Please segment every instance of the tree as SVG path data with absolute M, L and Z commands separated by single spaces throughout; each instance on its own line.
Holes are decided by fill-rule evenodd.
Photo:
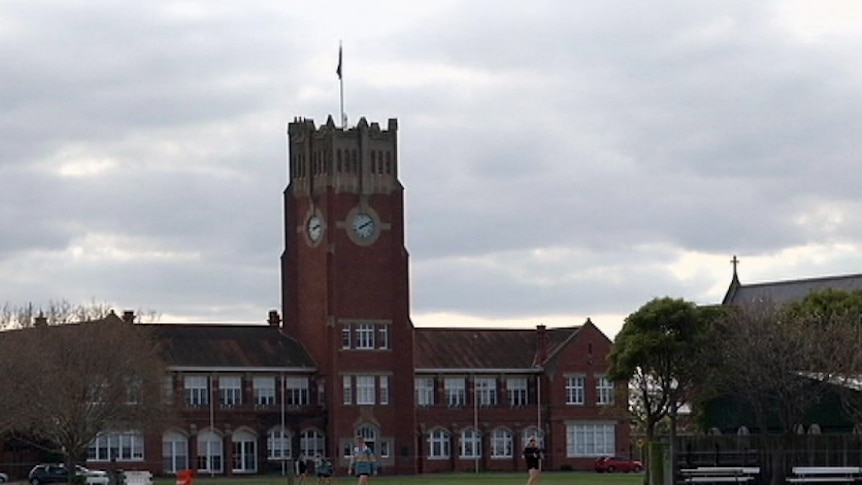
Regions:
M 65 455 L 68 470 L 74 470 L 72 464 L 85 458 L 89 445 L 101 432 L 144 431 L 161 424 L 172 416 L 162 397 L 165 368 L 160 357 L 158 346 L 145 327 L 126 322 L 111 313 L 106 318 L 96 321 L 10 330 L 0 333 L 0 389 L 14 389 L 15 393 L 1 393 L 4 407 L 0 425 L 15 434 L 44 444 L 45 450 Z
M 697 350 L 704 334 L 698 309 L 694 304 L 683 300 L 665 297 L 651 300 L 626 318 L 623 328 L 615 339 L 610 356 L 609 378 L 614 382 L 629 382 L 632 411 L 635 417 L 643 426 L 648 444 L 653 442 L 659 422 L 666 417 L 671 418 L 671 444 L 675 433 L 677 411 L 685 404 L 692 389 L 695 376 Z
M 33 327 L 41 319 L 46 325 L 53 325 L 100 320 L 105 318 L 112 312 L 111 305 L 106 302 L 98 302 L 94 300 L 86 304 L 75 304 L 65 300 L 51 300 L 45 305 L 35 304 L 31 302 L 24 305 L 18 306 L 6 303 L 0 308 L 0 329 L 9 328 L 26 328 Z M 159 320 L 160 315 L 156 312 L 148 310 L 137 310 L 138 321 L 154 322 Z

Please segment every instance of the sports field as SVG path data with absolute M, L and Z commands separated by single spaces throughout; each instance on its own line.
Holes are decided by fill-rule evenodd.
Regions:
M 370 478 L 369 485 L 468 485 L 474 484 L 487 485 L 522 485 L 526 483 L 526 473 L 482 473 L 478 474 L 433 474 L 417 476 L 376 476 Z M 644 478 L 643 473 L 631 474 L 601 474 L 593 472 L 544 472 L 539 479 L 539 485 L 642 485 Z M 194 485 L 242 485 L 288 485 L 287 477 L 267 476 L 250 478 L 205 478 L 199 477 L 194 481 Z M 331 482 L 335 485 L 355 484 L 357 479 L 350 477 L 337 477 Z M 166 479 L 156 479 L 154 485 L 174 485 L 174 481 Z M 301 485 L 317 485 L 317 480 L 315 476 L 305 480 Z M 293 484 L 298 485 L 295 478 Z

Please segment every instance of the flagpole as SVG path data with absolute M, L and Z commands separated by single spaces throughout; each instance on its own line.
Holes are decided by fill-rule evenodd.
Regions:
M 343 85 L 342 50 L 341 40 L 339 43 L 339 58 L 337 72 L 339 78 L 340 90 L 340 121 L 342 129 L 344 129 L 346 124 L 345 116 L 344 111 L 344 92 Z

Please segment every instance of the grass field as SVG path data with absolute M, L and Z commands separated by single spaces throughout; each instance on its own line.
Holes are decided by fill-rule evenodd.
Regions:
M 417 476 L 378 476 L 370 478 L 369 485 L 468 485 L 474 484 L 485 485 L 522 485 L 526 483 L 526 473 L 489 473 L 471 474 L 433 474 Z M 602 474 L 591 472 L 544 472 L 539 479 L 539 485 L 641 485 L 644 479 L 643 473 L 631 474 Z M 279 476 L 267 476 L 250 478 L 215 478 L 199 477 L 194 481 L 194 485 L 235 485 L 287 485 L 287 478 Z M 335 485 L 355 484 L 357 480 L 352 477 L 337 477 L 331 482 Z M 174 485 L 174 480 L 156 479 L 153 485 Z M 317 485 L 316 476 L 305 480 L 302 485 Z M 293 485 L 297 485 L 296 478 Z

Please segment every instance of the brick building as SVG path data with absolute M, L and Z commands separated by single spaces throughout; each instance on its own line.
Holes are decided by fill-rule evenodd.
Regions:
M 275 472 L 300 455 L 327 455 L 342 473 L 349 457 L 352 438 L 359 433 L 375 450 L 385 475 L 458 470 L 524 470 L 520 452 L 528 436 L 537 436 L 547 451 L 546 468 L 590 468 L 596 456 L 627 452 L 630 448 L 626 389 L 615 389 L 604 376 L 611 341 L 591 322 L 567 328 L 503 329 L 415 328 L 410 320 L 408 254 L 405 244 L 403 187 L 398 177 L 397 120 L 390 119 L 385 128 L 361 118 L 354 128 L 338 128 L 331 119 L 319 127 L 310 119 L 296 119 L 289 124 L 289 183 L 284 192 L 285 248 L 281 257 L 283 318 L 274 310 L 262 325 L 152 325 L 163 345 L 170 372 L 165 388 L 182 410 L 182 422 L 157 434 L 132 431 L 102 435 L 90 448 L 90 465 L 106 467 L 112 456 L 121 469 L 145 468 L 162 475 L 191 467 L 204 474 L 230 475 Z

